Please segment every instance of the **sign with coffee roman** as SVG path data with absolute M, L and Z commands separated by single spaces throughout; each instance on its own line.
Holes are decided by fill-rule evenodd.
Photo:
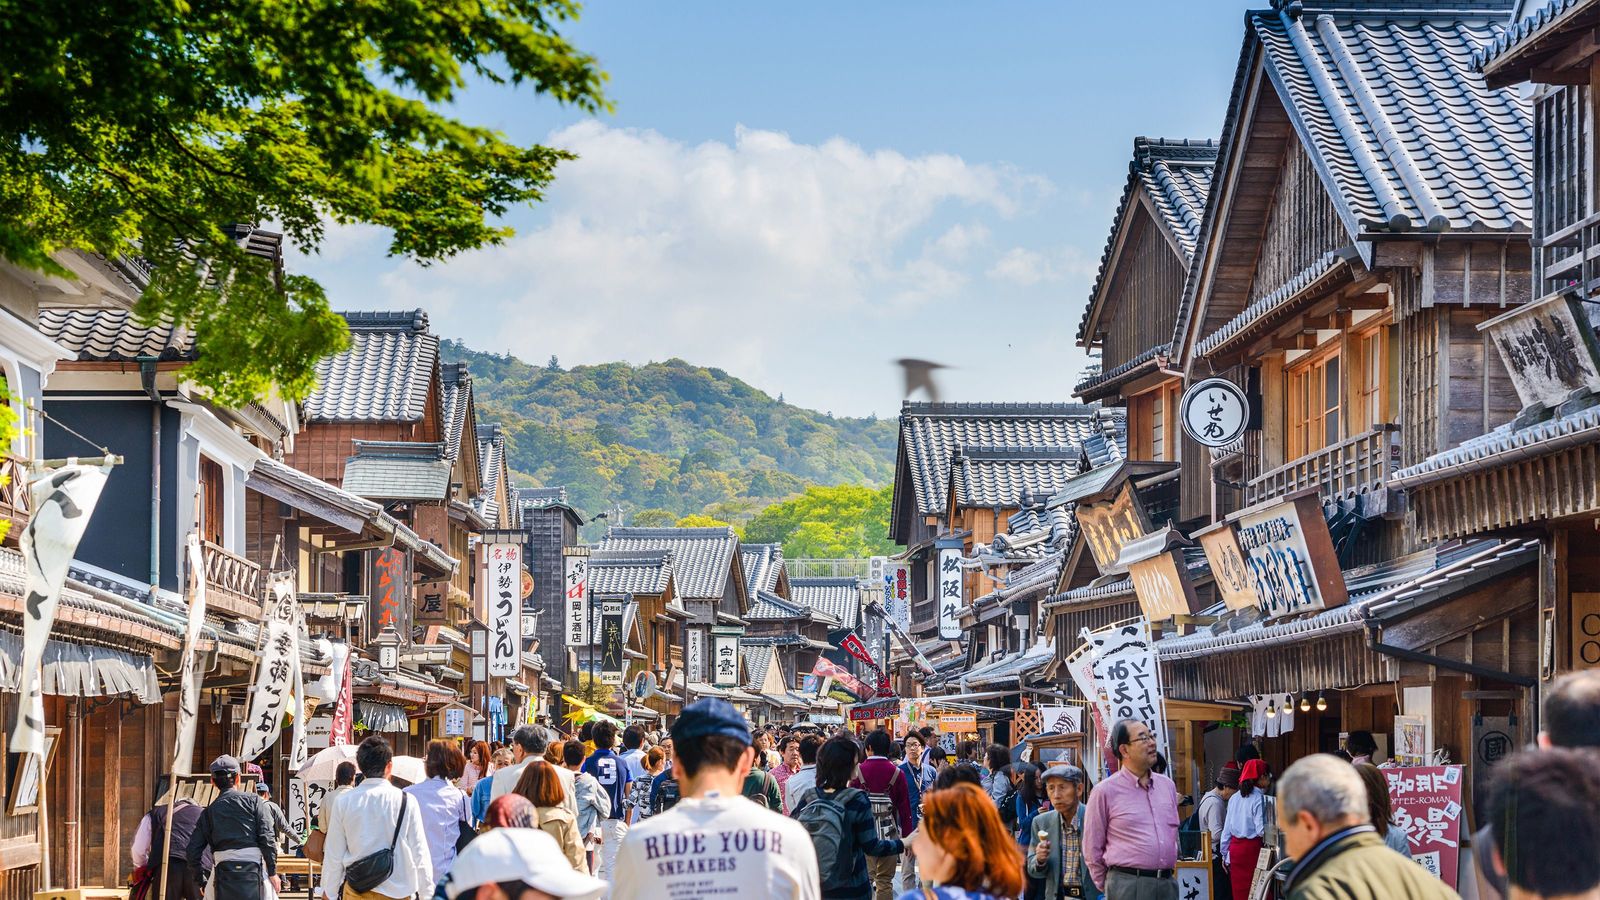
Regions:
M 1343 605 L 1348 597 L 1317 492 L 1313 489 L 1233 513 L 1229 518 L 1236 528 L 1239 543 L 1263 611 L 1269 620 Z

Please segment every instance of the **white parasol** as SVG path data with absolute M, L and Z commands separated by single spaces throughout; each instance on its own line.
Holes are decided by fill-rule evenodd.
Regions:
M 356 753 L 356 745 L 348 744 L 337 746 L 331 746 L 318 752 L 310 758 L 302 768 L 294 774 L 307 783 L 318 782 L 334 782 L 339 763 L 354 760 Z

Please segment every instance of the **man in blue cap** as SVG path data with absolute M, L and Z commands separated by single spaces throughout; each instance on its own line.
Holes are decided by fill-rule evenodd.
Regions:
M 675 806 L 636 825 L 623 840 L 615 866 L 611 900 L 636 900 L 649 897 L 729 896 L 813 900 L 820 897 L 818 865 L 810 834 L 799 823 L 741 796 L 741 787 L 754 762 L 749 726 L 741 714 L 727 701 L 708 697 L 687 706 L 671 728 L 674 768 L 682 798 Z

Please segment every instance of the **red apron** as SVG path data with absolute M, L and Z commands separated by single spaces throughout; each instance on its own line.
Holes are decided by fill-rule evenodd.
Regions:
M 1263 844 L 1262 837 L 1251 838 L 1231 837 L 1229 844 L 1229 874 L 1234 900 L 1248 900 L 1256 866 Z

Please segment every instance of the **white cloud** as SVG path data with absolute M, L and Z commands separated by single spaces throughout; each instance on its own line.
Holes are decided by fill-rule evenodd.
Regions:
M 778 132 L 738 128 L 731 142 L 682 143 L 650 130 L 622 129 L 591 120 L 556 132 L 546 142 L 576 152 L 579 159 L 564 164 L 534 223 L 501 246 L 467 254 L 430 268 L 395 263 L 377 277 L 377 293 L 340 306 L 427 307 L 437 330 L 486 350 L 508 350 L 535 361 L 557 352 L 565 363 L 680 358 L 721 368 L 797 400 L 831 339 L 842 349 L 853 335 L 883 331 L 912 311 L 958 303 L 991 256 L 991 227 L 1027 211 L 1053 187 L 1046 181 L 1003 165 L 975 164 L 947 154 L 910 156 L 888 149 L 869 150 L 841 137 L 806 145 Z M 381 254 L 380 233 L 332 230 L 324 261 L 339 259 L 355 245 Z M 849 408 L 849 379 L 837 379 L 809 403 Z
M 1093 278 L 1096 272 L 1096 265 L 1088 262 L 1076 248 L 1066 247 L 1054 251 L 1044 252 L 1015 246 L 1002 254 L 986 272 L 989 277 L 1023 287 L 1029 287 L 1045 282 L 1056 282 L 1074 278 Z

